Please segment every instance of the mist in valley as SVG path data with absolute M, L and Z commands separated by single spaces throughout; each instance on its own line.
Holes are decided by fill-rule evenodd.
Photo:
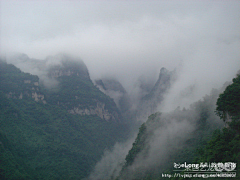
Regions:
M 239 21 L 240 15 L 240 1 L 165 1 L 161 0 L 157 1 L 46 1 L 9 1 L 1 0 L 1 34 L 0 55 L 5 58 L 8 63 L 13 63 L 23 71 L 39 76 L 42 83 L 48 88 L 58 87 L 58 82 L 48 77 L 47 70 L 53 66 L 60 65 L 66 54 L 72 60 L 85 63 L 88 69 L 91 80 L 98 88 L 113 99 L 127 120 L 135 122 L 129 137 L 125 142 L 117 142 L 112 149 L 106 149 L 102 158 L 96 165 L 88 179 L 105 179 L 116 178 L 125 162 L 125 158 L 137 135 L 139 126 L 146 121 L 151 113 L 161 112 L 161 126 L 152 128 L 153 133 L 147 144 L 148 149 L 144 149 L 128 169 L 129 174 L 137 169 L 146 171 L 157 166 L 162 168 L 175 151 L 174 147 L 181 147 L 192 135 L 196 129 L 196 125 L 201 115 L 199 108 L 202 102 L 209 110 L 208 118 L 210 126 L 223 126 L 222 122 L 214 113 L 217 97 L 223 90 L 224 83 L 233 79 L 240 68 L 240 25 Z M 157 85 L 158 80 L 165 77 L 160 72 L 161 68 L 166 68 L 167 77 L 170 72 L 169 80 L 163 80 Z M 97 83 L 100 79 L 105 84 L 105 88 Z M 148 106 L 154 106 L 149 111 Z M 160 100 L 155 99 L 161 96 Z M 167 88 L 162 88 L 165 84 Z

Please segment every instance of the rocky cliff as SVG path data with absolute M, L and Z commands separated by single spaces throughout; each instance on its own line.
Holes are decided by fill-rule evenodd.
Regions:
M 139 119 L 141 122 L 142 118 L 143 120 L 147 119 L 148 116 L 156 112 L 157 111 L 157 107 L 160 105 L 163 100 L 165 94 L 170 88 L 172 83 L 175 81 L 176 77 L 176 72 L 174 71 L 170 71 L 165 68 L 161 68 L 160 71 L 158 79 L 154 86 L 149 93 L 142 97 L 138 106 L 137 119 Z
M 128 94 L 122 85 L 118 80 L 112 79 L 102 78 L 104 79 L 96 80 L 95 82 L 97 86 L 101 91 L 109 96 L 114 99 L 114 100 L 118 107 L 121 111 L 123 114 L 131 109 L 131 102 L 130 98 Z
M 65 54 L 59 54 L 55 56 L 50 56 L 43 60 L 30 59 L 27 55 L 21 54 L 23 55 L 14 56 L 9 62 L 13 62 L 26 72 L 28 70 L 32 73 L 39 76 L 28 76 L 24 75 L 24 77 L 19 76 L 19 74 L 25 74 L 18 70 L 18 74 L 16 74 L 22 83 L 21 88 L 18 88 L 17 92 L 6 92 L 9 98 L 24 98 L 25 96 L 32 97 L 36 101 L 60 106 L 66 109 L 70 114 L 89 115 L 98 115 L 102 120 L 120 122 L 122 118 L 122 116 L 112 98 L 111 98 L 99 90 L 93 83 L 90 78 L 87 67 L 81 59 L 72 57 Z M 10 87 L 8 84 L 6 86 Z
M 124 123 L 121 123 L 121 115 L 112 99 L 100 91 L 91 81 L 87 71 L 85 72 L 78 68 L 79 63 L 70 61 L 67 65 L 58 62 L 53 65 L 47 67 L 45 74 L 50 73 L 49 77 L 43 76 L 48 78 L 49 82 L 56 81 L 59 83 L 53 88 L 49 88 L 40 82 L 38 76 L 23 72 L 14 66 L 0 60 L 0 145 L 0 179 L 27 179 L 31 180 L 36 179 L 83 179 L 87 177 L 94 166 L 100 159 L 103 155 L 106 149 L 111 149 L 116 142 L 126 139 L 128 128 Z M 51 74 L 49 70 L 52 68 L 59 72 Z

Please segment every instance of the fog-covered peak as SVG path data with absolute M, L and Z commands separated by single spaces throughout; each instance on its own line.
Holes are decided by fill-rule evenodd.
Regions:
M 90 78 L 89 73 L 87 67 L 83 61 L 81 59 L 73 57 L 69 55 L 65 54 L 58 54 L 54 56 L 49 56 L 46 58 L 46 62 L 49 68 L 49 75 L 52 77 L 66 76 L 70 76 L 74 75 L 90 80 Z

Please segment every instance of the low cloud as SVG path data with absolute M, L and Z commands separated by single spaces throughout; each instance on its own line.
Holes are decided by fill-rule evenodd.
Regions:
M 116 178 L 121 170 L 123 165 L 124 165 L 125 159 L 126 156 L 129 150 L 132 146 L 132 142 L 133 142 L 136 136 L 135 134 L 134 136 L 123 143 L 116 143 L 112 149 L 111 150 L 107 150 L 105 151 L 103 156 L 99 162 L 96 165 L 93 171 L 87 179 L 89 180 L 93 180 L 106 179 Z
M 170 112 L 179 106 L 188 108 L 191 104 L 210 92 L 212 88 L 219 88 L 227 81 L 231 80 L 240 68 L 240 37 L 239 33 L 240 29 L 240 2 L 232 0 L 226 1 L 151 1 L 88 1 L 27 1 L 1 0 L 1 14 L 0 55 L 7 56 L 12 52 L 26 53 L 32 59 L 44 59 L 48 56 L 57 54 L 61 52 L 73 55 L 81 58 L 87 66 L 92 80 L 99 79 L 103 77 L 113 77 L 118 79 L 131 97 L 136 106 L 141 96 L 147 91 L 143 91 L 135 84 L 141 75 L 150 81 L 156 82 L 160 69 L 164 67 L 171 71 L 176 68 L 178 72 L 177 80 L 172 86 L 158 110 L 164 112 Z M 125 145 L 116 144 L 113 151 L 106 151 L 105 156 L 97 165 L 93 174 L 105 175 L 109 177 L 109 173 L 105 173 L 111 162 L 117 163 L 111 166 L 109 172 L 113 173 L 119 167 L 118 163 L 121 162 L 131 144 L 130 139 Z M 163 131 L 172 138 L 176 135 L 175 131 L 181 133 L 188 128 L 186 121 L 178 122 L 171 120 L 171 124 Z M 159 146 L 165 144 L 167 136 L 162 135 L 160 131 L 156 131 L 154 142 Z M 25 71 L 35 74 L 39 74 L 38 68 L 32 68 L 22 62 L 17 65 Z M 154 144 L 151 152 L 155 153 Z M 180 129 L 175 129 L 177 124 Z M 190 130 L 195 129 L 191 125 Z M 116 161 L 111 158 L 116 157 Z
M 146 175 L 145 173 L 152 172 L 155 168 L 156 172 L 161 172 L 167 169 L 170 169 L 174 167 L 169 167 L 170 163 L 168 162 L 179 161 L 181 158 L 175 154 L 183 151 L 181 150 L 187 150 L 188 146 L 186 142 L 190 140 L 198 138 L 196 134 L 197 134 L 200 127 L 201 121 L 207 126 L 207 132 L 210 129 L 220 128 L 223 127 L 223 121 L 218 118 L 214 113 L 215 105 L 218 95 L 222 90 L 215 90 L 217 89 L 211 91 L 210 95 L 206 95 L 200 100 L 192 104 L 187 110 L 185 107 L 183 111 L 179 106 L 173 111 L 159 115 L 153 119 L 145 123 L 147 129 L 145 133 L 147 138 L 138 146 L 142 146 L 140 153 L 138 153 L 132 164 L 129 165 L 122 173 L 123 177 L 127 177 L 129 179 L 135 179 L 136 177 L 140 179 Z M 202 117 L 203 112 L 205 115 L 204 120 L 202 120 Z M 120 175 L 120 179 L 122 178 Z
M 183 1 L 173 1 L 169 2 L 163 1 L 140 1 L 136 2 L 120 1 L 103 2 L 67 1 L 2 1 L 1 2 L 1 55 L 11 52 L 18 52 L 27 54 L 30 58 L 43 59 L 50 55 L 54 55 L 62 52 L 77 56 L 84 60 L 89 70 L 92 79 L 98 79 L 104 76 L 116 76 L 130 94 L 132 90 L 132 86 L 141 75 L 151 76 L 152 79 L 157 79 L 160 68 L 163 67 L 172 70 L 177 67 L 183 65 L 183 79 L 188 78 L 190 83 L 197 82 L 201 88 L 208 87 L 210 82 L 217 86 L 235 73 L 238 69 L 240 65 L 240 55 L 239 51 L 240 39 L 239 33 L 240 27 L 239 20 L 240 16 L 239 5 L 238 1 L 219 2 L 193 1 L 195 2 Z M 200 77 L 208 83 L 203 86 L 202 80 L 198 83 Z

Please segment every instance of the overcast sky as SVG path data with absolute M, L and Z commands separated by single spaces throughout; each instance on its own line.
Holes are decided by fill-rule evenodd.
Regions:
M 134 0 L 114 1 L 86 1 L 68 0 L 59 1 L 51 0 L 45 1 L 41 0 L 23 1 L 1 0 L 1 47 L 0 51 L 3 55 L 12 52 L 26 53 L 31 58 L 45 59 L 49 55 L 54 55 L 63 52 L 79 56 L 88 66 L 92 78 L 98 78 L 107 75 L 111 75 L 119 78 L 127 86 L 142 74 L 157 78 L 160 68 L 165 67 L 170 70 L 181 67 L 182 72 L 181 76 L 187 83 L 200 81 L 204 84 L 219 84 L 232 78 L 240 66 L 240 1 L 225 0 L 201 1 L 194 0 L 160 1 L 138 1 Z

